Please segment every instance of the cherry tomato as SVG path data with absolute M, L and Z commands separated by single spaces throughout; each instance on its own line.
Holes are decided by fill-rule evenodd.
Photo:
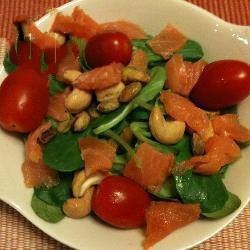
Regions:
M 92 208 L 96 215 L 109 224 L 115 227 L 122 228 L 135 228 L 141 226 L 145 223 L 145 211 L 150 204 L 151 200 L 149 195 L 140 185 L 128 178 L 120 176 L 109 176 L 102 181 L 97 188 L 92 200 Z
M 23 132 L 29 132 L 39 126 L 43 118 L 47 112 L 49 100 L 49 96 L 47 79 L 38 74 L 37 72 L 31 69 L 25 68 L 20 67 L 15 71 L 8 75 L 0 87 L 0 125 L 5 129 L 10 131 Z
M 89 39 L 86 46 L 85 53 L 86 60 L 89 66 L 93 68 L 103 66 L 109 64 L 113 62 L 120 62 L 127 66 L 131 58 L 132 48 L 131 42 L 128 37 L 124 34 L 120 32 L 107 32 L 101 33 L 96 35 Z
M 250 65 L 240 61 L 234 60 L 222 60 L 213 62 L 207 65 L 201 75 L 197 83 L 192 90 L 190 95 L 192 100 L 199 106 L 203 108 L 212 110 L 224 108 L 237 104 L 247 97 L 250 93 Z
M 40 71 L 40 62 L 41 58 L 42 50 L 34 44 L 27 41 L 18 41 L 16 49 L 14 45 L 11 47 L 10 54 L 10 58 L 13 63 L 19 66 L 23 66 L 35 69 L 35 70 Z

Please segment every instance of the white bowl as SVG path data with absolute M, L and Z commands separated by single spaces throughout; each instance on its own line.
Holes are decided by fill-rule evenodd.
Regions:
M 149 34 L 156 34 L 169 22 L 174 24 L 178 27 L 189 37 L 201 43 L 208 61 L 230 58 L 243 60 L 250 63 L 250 28 L 229 24 L 206 11 L 184 1 L 178 0 L 111 0 L 107 1 L 99 0 L 77 0 L 64 5 L 58 9 L 69 14 L 74 7 L 79 5 L 93 18 L 101 22 L 124 18 L 132 21 L 142 26 Z M 99 223 L 90 217 L 79 220 L 65 219 L 56 224 L 49 224 L 35 215 L 30 206 L 31 197 L 33 190 L 25 188 L 21 171 L 21 166 L 23 159 L 23 143 L 15 137 L 0 130 L 0 155 L 1 159 L 0 174 L 0 198 L 16 209 L 35 225 L 52 237 L 70 246 L 78 249 L 127 250 L 141 249 L 141 243 L 144 237 L 141 230 L 118 230 Z M 235 163 L 227 173 L 225 183 L 229 190 L 238 195 L 242 202 L 241 207 L 231 215 L 219 220 L 200 220 L 178 230 L 173 233 L 157 244 L 153 249 L 183 249 L 192 247 L 207 239 L 219 231 L 237 216 L 248 203 L 250 195 L 250 170 L 249 166 L 250 158 L 250 146 L 242 151 L 242 158 Z M 250 124 L 250 97 L 239 106 L 240 121 L 246 126 Z M 43 31 L 48 30 L 54 17 L 53 13 L 49 14 L 37 21 L 38 27 Z M 0 81 L 7 75 L 0 70 Z

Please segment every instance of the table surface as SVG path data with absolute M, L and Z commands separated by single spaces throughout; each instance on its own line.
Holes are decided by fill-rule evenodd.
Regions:
M 71 249 L 48 236 L 33 225 L 15 210 L 6 204 L 0 201 L 0 250 L 5 249 Z M 247 206 L 239 216 L 223 230 L 205 242 L 194 248 L 199 250 L 212 249 L 220 250 L 229 249 L 237 249 L 246 250 L 250 249 L 250 206 Z M 13 39 L 11 29 L 12 29 L 11 25 L 16 15 L 26 15 L 36 17 L 43 15 L 44 11 L 50 8 L 58 6 L 68 1 L 66 0 L 0 0 L 0 37 L 8 38 L 9 40 Z M 188 0 L 188 1 L 200 6 L 230 22 L 242 25 L 250 25 L 250 0 Z

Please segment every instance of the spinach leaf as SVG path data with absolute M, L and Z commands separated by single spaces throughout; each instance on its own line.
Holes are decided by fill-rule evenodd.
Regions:
M 68 178 L 61 179 L 59 183 L 55 186 L 51 187 L 42 186 L 34 189 L 34 193 L 36 196 L 36 197 L 50 205 L 57 206 L 62 206 L 65 201 L 71 197 L 71 190 L 72 178 L 70 177 L 66 177 Z
M 96 128 L 93 130 L 95 134 L 99 134 L 113 127 L 119 123 L 128 116 L 128 114 L 132 112 L 134 109 L 138 107 L 138 106 L 137 102 L 144 101 L 142 102 L 147 102 L 152 100 L 153 99 L 159 94 L 163 87 L 166 79 L 166 75 L 165 68 L 161 67 L 156 67 L 151 70 L 150 74 L 151 78 L 149 83 L 142 89 L 138 95 L 133 101 L 126 105 L 126 104 L 121 106 L 120 108 L 115 111 L 105 115 L 103 115 L 95 120 L 92 127 Z
M 46 65 L 45 55 L 44 51 L 42 51 L 41 58 L 40 57 L 40 62 L 41 72 L 47 71 L 46 70 L 48 67 L 47 63 Z
M 52 96 L 59 93 L 63 92 L 66 87 L 63 83 L 57 80 L 55 76 L 50 75 L 49 78 L 49 94 Z
M 4 58 L 3 63 L 4 68 L 7 74 L 8 74 L 16 70 L 17 66 L 13 63 L 11 61 L 9 53 L 7 53 Z
M 203 57 L 204 55 L 201 45 L 197 42 L 192 40 L 188 40 L 184 46 L 181 50 L 176 53 L 181 54 L 182 54 L 184 59 L 185 60 L 194 62 L 197 61 Z
M 61 207 L 50 205 L 43 201 L 36 197 L 38 196 L 34 195 L 33 196 L 31 202 L 31 206 L 33 210 L 39 217 L 48 222 L 52 223 L 56 223 L 63 219 L 64 217 Z
M 214 212 L 208 213 L 202 213 L 204 216 L 209 218 L 216 219 L 224 217 L 230 214 L 236 210 L 237 209 L 238 209 L 241 204 L 241 201 L 238 196 L 235 195 L 229 192 L 228 193 L 228 199 L 224 205 L 221 209 Z
M 123 130 L 123 129 L 129 125 L 127 121 L 125 120 L 122 121 L 114 127 L 113 127 L 112 131 L 117 134 L 119 135 Z
M 145 121 L 149 119 L 150 113 L 149 111 L 144 109 L 145 108 L 139 107 L 137 108 L 130 113 L 127 118 L 130 121 Z
M 72 37 L 71 39 L 73 43 L 75 43 L 77 45 L 79 53 L 79 62 L 81 66 L 81 68 L 85 71 L 92 69 L 88 66 L 88 65 L 85 58 L 85 54 L 86 40 L 82 38 L 76 37 Z
M 195 174 L 190 170 L 187 170 L 184 174 L 175 176 L 176 188 L 181 198 L 184 203 L 200 203 L 201 209 L 203 213 L 211 213 L 217 211 L 222 208 L 225 204 L 228 198 L 228 192 L 221 179 L 220 175 L 216 174 L 208 176 L 203 176 Z
M 59 171 L 66 172 L 74 171 L 83 167 L 83 162 L 81 158 L 79 146 L 78 148 L 78 140 L 80 137 L 84 137 L 84 133 L 79 134 L 77 133 L 73 133 L 70 131 L 64 134 L 59 134 L 48 143 L 46 145 L 44 151 L 44 160 L 45 164 L 49 166 L 49 167 Z
M 223 166 L 220 170 L 219 173 L 222 179 L 225 178 L 225 175 L 229 167 L 229 165 L 227 165 Z
M 158 150 L 165 153 L 171 153 L 169 152 L 176 153 L 177 153 L 177 150 L 171 146 L 164 145 L 153 140 L 145 136 L 145 131 L 148 132 L 148 124 L 143 122 L 132 122 L 130 125 L 130 127 L 132 131 L 136 138 L 143 142 L 145 142 L 149 144 Z
M 161 199 L 169 199 L 178 197 L 178 193 L 175 186 L 175 182 L 173 178 L 174 177 L 170 177 L 166 179 L 162 186 L 160 191 L 156 192 L 151 192 L 153 195 Z
M 134 49 L 140 49 L 145 52 L 148 58 L 148 63 L 150 68 L 164 64 L 165 66 L 165 59 L 161 56 L 153 52 L 153 51 L 148 44 L 147 44 L 150 39 L 134 39 L 136 40 L 132 40 L 132 44 Z
M 120 175 L 121 175 L 125 166 L 124 164 L 113 164 L 112 169 L 111 167 L 111 171 L 113 174 Z

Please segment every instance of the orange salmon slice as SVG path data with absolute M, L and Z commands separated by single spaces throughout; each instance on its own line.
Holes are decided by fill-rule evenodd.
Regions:
M 201 109 L 197 107 L 190 101 L 188 99 L 177 94 L 171 93 L 166 91 L 161 94 L 160 99 L 164 105 L 165 109 L 167 113 L 168 114 L 176 120 L 182 121 L 186 123 L 190 128 L 199 134 L 204 141 L 213 136 L 214 134 L 211 122 L 208 117 L 206 113 Z
M 110 64 L 105 66 L 99 67 L 89 71 L 83 73 L 75 80 L 73 84 L 80 89 L 87 90 L 99 90 L 107 88 L 117 84 L 121 81 L 123 65 L 119 63 L 112 63 Z
M 146 238 L 143 244 L 144 249 L 148 249 L 155 244 L 177 229 L 182 227 L 198 219 L 200 215 L 201 211 L 199 205 L 200 204 L 185 204 L 174 202 L 155 202 L 153 201 L 149 207 L 146 212 L 146 222 L 147 226 L 146 231 Z
M 214 130 L 217 135 L 223 135 L 228 136 L 234 140 L 240 142 L 246 142 L 250 141 L 250 129 L 247 128 L 243 126 L 239 123 L 238 116 L 234 114 L 224 114 L 226 115 L 217 116 L 212 119 L 212 123 Z
M 183 96 L 189 96 L 190 93 L 192 89 L 197 82 L 203 70 L 206 65 L 206 61 L 200 60 L 194 63 L 186 61 L 183 60 L 183 56 L 178 54 L 176 54 L 166 63 L 167 81 L 167 86 L 164 87 L 169 87 L 173 92 L 179 94 Z
M 112 168 L 112 164 L 114 160 L 115 156 L 115 148 L 110 145 L 107 141 L 95 138 L 96 137 L 86 137 L 79 140 L 79 146 L 84 158 L 86 174 L 88 176 L 96 172 L 100 171 L 104 171 L 108 170 Z
M 135 158 L 131 159 L 124 168 L 123 175 L 133 180 L 138 183 L 145 188 L 149 188 L 161 186 L 166 178 L 170 175 L 171 169 L 174 162 L 174 154 L 166 154 L 159 152 L 147 143 L 142 143 L 139 147 L 136 153 Z
M 143 29 L 137 25 L 129 21 L 123 20 L 119 20 L 117 21 L 104 23 L 100 25 L 101 31 L 103 32 L 110 31 L 121 32 L 125 34 L 128 38 L 133 39 L 147 39 L 147 36 Z
M 167 25 L 162 31 L 151 40 L 148 43 L 154 52 L 160 55 L 164 58 L 167 59 L 175 52 L 181 49 L 187 41 L 187 38 L 176 28 L 172 25 Z

